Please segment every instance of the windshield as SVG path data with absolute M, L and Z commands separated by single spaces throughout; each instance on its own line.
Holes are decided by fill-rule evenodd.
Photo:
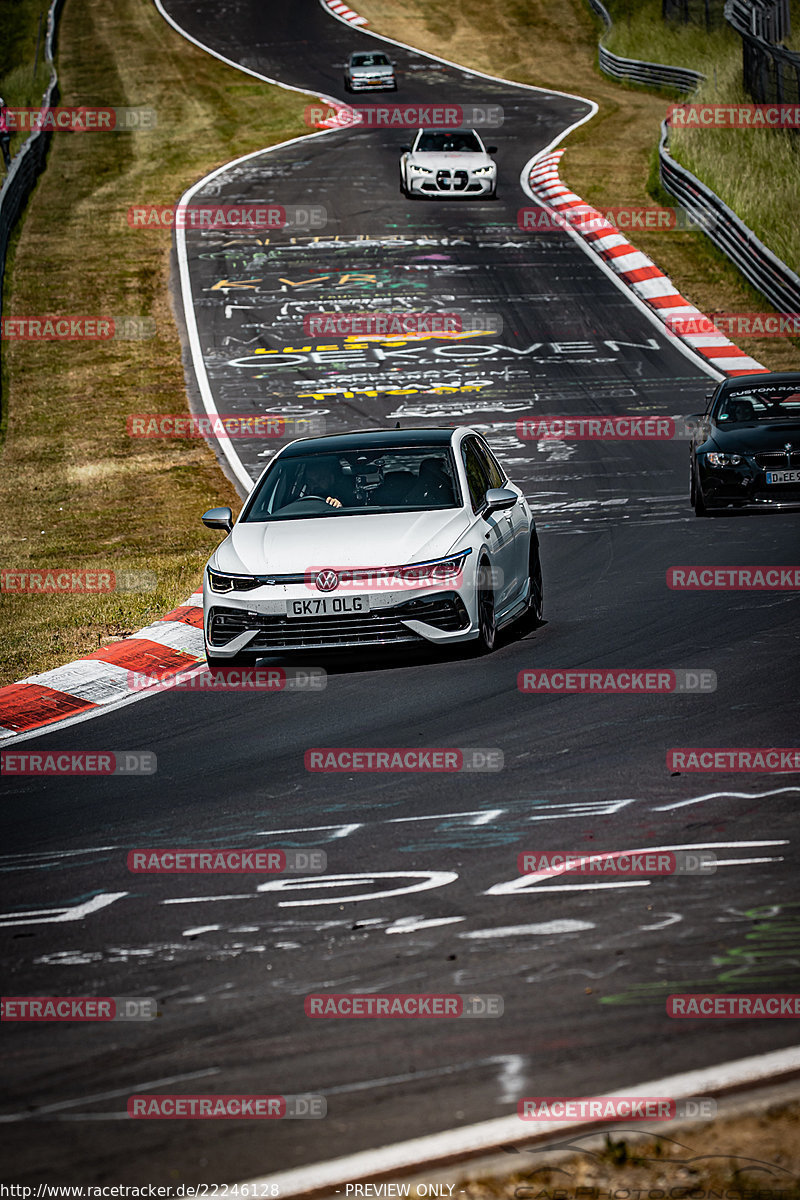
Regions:
M 750 386 L 746 389 L 731 391 L 720 398 L 714 417 L 717 423 L 721 425 L 782 419 L 800 420 L 800 387 L 796 384 L 789 384 L 778 387 L 774 385 L 761 388 Z
M 362 53 L 351 56 L 351 66 L 373 67 L 376 66 L 386 66 L 390 65 L 388 59 L 385 54 L 379 53 Z
M 476 135 L 471 132 L 442 132 L 432 131 L 421 133 L 415 149 L 419 152 L 467 152 L 482 153 L 482 147 Z
M 448 446 L 428 446 L 377 448 L 360 451 L 279 457 L 265 475 L 251 497 L 242 516 L 243 522 L 342 516 L 346 515 L 442 509 L 460 506 L 460 492 Z

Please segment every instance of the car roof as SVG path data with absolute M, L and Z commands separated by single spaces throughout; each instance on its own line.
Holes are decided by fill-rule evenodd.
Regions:
M 476 134 L 477 131 L 471 128 L 436 128 L 426 129 L 422 126 L 417 133 L 428 133 L 448 135 L 452 136 L 460 134 L 463 135 L 472 134 Z
M 800 390 L 800 372 L 794 371 L 792 372 L 781 372 L 757 373 L 735 376 L 721 382 L 720 391 L 727 392 L 731 390 L 751 389 L 755 388 L 761 390 L 774 386 L 787 385 L 785 384 L 796 385 Z
M 384 449 L 395 447 L 438 446 L 449 446 L 457 427 L 429 427 L 423 428 L 369 430 L 301 439 L 288 444 L 280 453 L 282 457 L 302 456 L 311 453 L 337 453 L 346 451 Z

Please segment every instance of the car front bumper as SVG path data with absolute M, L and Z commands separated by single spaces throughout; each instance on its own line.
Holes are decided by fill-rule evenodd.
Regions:
M 396 90 L 397 85 L 394 76 L 381 77 L 368 79 L 360 78 L 350 78 L 349 85 L 352 91 L 379 91 Z
M 712 508 L 731 506 L 756 510 L 800 507 L 800 481 L 786 484 L 768 484 L 766 470 L 753 464 L 745 464 L 715 468 L 703 463 L 698 465 L 698 475 L 705 505 Z
M 471 176 L 466 171 L 448 172 L 441 171 L 431 175 L 417 175 L 410 171 L 407 174 L 407 191 L 416 196 L 424 196 L 436 198 L 453 199 L 468 197 L 477 198 L 493 195 L 496 183 L 496 176 Z
M 245 593 L 215 593 L 210 590 L 207 577 L 204 582 L 204 628 L 206 649 L 219 659 L 241 654 L 260 656 L 295 651 L 353 649 L 361 647 L 432 643 L 447 644 L 470 641 L 478 636 L 475 588 L 419 588 L 380 592 L 364 591 L 341 593 L 342 596 L 369 596 L 369 612 L 348 612 L 332 615 L 288 616 L 286 600 L 307 600 L 322 594 L 303 585 L 264 586 Z

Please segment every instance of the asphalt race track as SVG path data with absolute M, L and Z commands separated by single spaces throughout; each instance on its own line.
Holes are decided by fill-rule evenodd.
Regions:
M 800 992 L 800 909 L 794 829 L 800 782 L 796 774 L 669 773 L 669 747 L 790 747 L 797 741 L 797 595 L 789 591 L 679 592 L 666 587 L 671 565 L 790 565 L 797 561 L 797 515 L 696 519 L 688 503 L 686 442 L 528 442 L 516 436 L 519 417 L 548 414 L 685 415 L 699 410 L 712 382 L 564 233 L 524 233 L 517 226 L 523 165 L 589 111 L 582 101 L 490 81 L 393 46 L 402 100 L 503 106 L 505 123 L 484 138 L 498 147 L 499 197 L 493 202 L 407 201 L 397 187 L 403 130 L 338 131 L 249 158 L 201 187 L 192 202 L 324 205 L 328 223 L 317 235 L 187 232 L 188 264 L 202 352 L 219 412 L 324 417 L 329 431 L 401 424 L 478 424 L 536 510 L 544 569 L 545 623 L 506 631 L 491 657 L 423 654 L 329 662 L 325 691 L 238 694 L 169 692 L 22 743 L 21 750 L 151 750 L 158 772 L 147 777 L 3 779 L 2 844 L 5 995 L 153 996 L 161 1019 L 133 1024 L 19 1024 L 5 1032 L 2 1123 L 12 1182 L 143 1183 L 230 1182 L 512 1113 L 521 1096 L 583 1096 L 796 1044 L 791 1020 L 670 1020 L 664 1006 L 670 992 Z M 168 1 L 168 13 L 189 35 L 253 71 L 345 101 L 340 68 L 349 52 L 375 40 L 330 18 L 314 0 Z M 257 876 L 135 876 L 125 868 L 128 849 L 153 846 L 320 848 L 335 886 Z M 715 850 L 716 874 L 637 880 L 517 883 L 520 851 L 692 847 Z M 305 337 L 302 316 L 338 308 L 500 314 L 503 333 L 470 339 L 410 341 L 405 346 Z M 308 992 L 435 992 L 503 995 L 503 1018 L 446 1021 L 310 1021 L 302 1003 Z M 325 1095 L 325 1121 L 128 1121 L 128 1096 L 163 1092 Z M 517 674 L 532 667 L 706 669 L 717 673 L 716 692 L 641 696 L 521 694 Z M 308 773 L 303 756 L 310 747 L 476 747 L 502 750 L 502 771 L 448 774 Z M 275 447 L 246 439 L 235 447 L 253 478 Z

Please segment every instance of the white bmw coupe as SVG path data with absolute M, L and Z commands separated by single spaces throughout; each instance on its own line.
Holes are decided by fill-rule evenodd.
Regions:
M 527 613 L 538 621 L 542 612 L 542 581 L 538 537 L 530 508 L 520 489 L 511 483 L 482 436 L 471 427 L 376 430 L 302 439 L 282 447 L 261 474 L 234 525 L 230 508 L 211 509 L 202 516 L 206 526 L 228 532 L 207 563 L 203 584 L 205 645 L 209 666 L 237 665 L 293 651 L 349 649 L 407 644 L 474 642 L 478 653 L 492 650 L 498 629 Z
M 428 197 L 437 198 L 496 198 L 497 184 L 497 166 L 490 156 L 496 152 L 496 147 L 486 147 L 474 129 L 427 130 L 420 129 L 411 147 L 405 147 L 400 160 L 400 185 L 402 193 L 410 198 Z

